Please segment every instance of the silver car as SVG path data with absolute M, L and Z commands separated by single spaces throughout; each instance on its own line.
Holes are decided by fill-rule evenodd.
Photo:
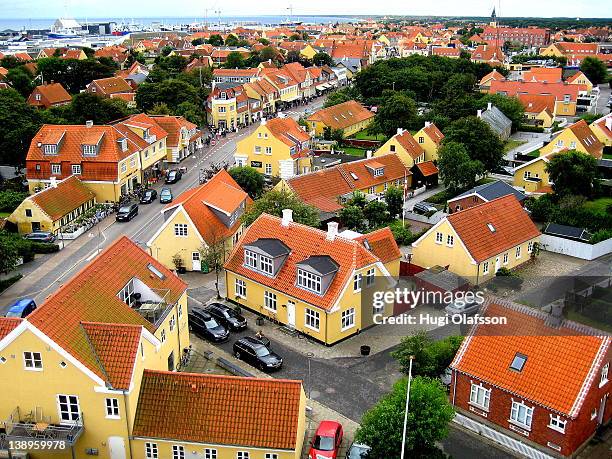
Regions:
M 368 458 L 371 447 L 361 444 L 353 443 L 348 450 L 346 455 L 346 459 L 363 459 Z
M 481 303 L 474 301 L 469 302 L 465 301 L 456 301 L 452 303 L 445 307 L 445 310 L 448 315 L 471 315 L 477 313 L 481 306 Z

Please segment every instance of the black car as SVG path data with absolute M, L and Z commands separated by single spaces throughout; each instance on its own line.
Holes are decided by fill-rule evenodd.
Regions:
M 189 327 L 195 334 L 212 342 L 225 342 L 229 337 L 229 332 L 225 327 L 221 325 L 207 312 L 201 309 L 192 309 L 188 315 Z
M 170 170 L 166 176 L 165 181 L 165 183 L 169 184 L 173 184 L 177 182 L 181 179 L 182 175 L 182 173 L 178 170 Z
M 147 204 L 151 203 L 155 201 L 157 197 L 157 191 L 153 189 L 148 189 L 146 190 L 145 190 L 140 199 L 140 203 L 143 204 Z
M 138 215 L 138 203 L 131 203 L 133 204 L 128 204 L 121 206 L 117 212 L 116 217 L 116 221 L 129 221 L 137 215 Z
M 55 235 L 53 233 L 44 231 L 36 231 L 25 235 L 24 238 L 34 241 L 39 242 L 53 243 L 56 239 Z
M 233 346 L 233 350 L 235 357 L 253 365 L 263 371 L 268 371 L 277 370 L 281 368 L 283 361 L 280 356 L 273 352 L 258 339 L 251 337 L 243 337 L 235 342 Z
M 212 303 L 207 306 L 205 310 L 211 315 L 220 323 L 229 329 L 235 331 L 245 330 L 247 326 L 247 321 L 243 316 L 239 314 L 232 308 L 224 304 L 218 303 Z

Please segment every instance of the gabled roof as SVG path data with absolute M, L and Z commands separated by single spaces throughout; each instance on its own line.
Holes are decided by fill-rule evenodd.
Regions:
M 554 113 L 555 101 L 555 96 L 551 94 L 518 94 L 517 97 L 523 106 L 526 113 L 536 113 L 538 114 L 545 110 L 550 114 Z
M 85 203 L 94 199 L 95 195 L 88 187 L 81 182 L 77 176 L 73 175 L 57 183 L 57 186 L 52 186 L 41 191 L 27 198 L 31 201 L 54 221 L 59 219 L 76 209 Z
M 110 77 L 108 78 L 93 80 L 92 84 L 96 84 L 103 92 L 105 94 L 126 93 L 133 92 L 133 89 L 125 79 L 120 77 Z
M 444 138 L 444 135 L 434 123 L 429 123 L 429 124 L 425 126 L 422 130 L 426 133 L 431 140 L 438 145 L 439 145 Z
M 265 126 L 271 133 L 275 137 L 290 147 L 310 140 L 310 135 L 302 129 L 302 127 L 292 118 L 289 117 L 285 118 L 275 118 L 265 121 Z
M 124 368 L 118 373 L 108 373 L 102 363 L 117 362 L 125 362 L 124 357 L 117 355 L 113 357 L 106 353 L 124 351 L 116 346 L 104 347 L 101 341 L 94 339 L 93 345 L 86 330 L 81 324 L 87 322 L 132 325 L 154 332 L 156 327 L 124 302 L 117 296 L 130 280 L 137 278 L 154 291 L 163 292 L 165 304 L 175 304 L 186 290 L 187 286 L 183 281 L 127 238 L 123 236 L 115 241 L 41 304 L 26 320 L 82 363 L 86 367 L 109 384 L 123 380 L 120 374 L 133 370 Z M 163 279 L 154 274 L 148 266 L 163 274 Z M 96 352 L 103 352 L 103 360 Z
M 512 194 L 448 215 L 446 218 L 457 234 L 475 261 L 479 263 L 540 235 L 538 230 L 514 195 Z M 492 225 L 496 231 L 491 231 L 488 225 Z
M 346 102 L 322 109 L 309 116 L 307 120 L 311 122 L 321 122 L 325 125 L 333 129 L 343 129 L 363 121 L 373 118 L 374 114 L 355 100 L 351 100 Z
M 580 142 L 586 151 L 592 156 L 598 159 L 601 159 L 603 152 L 603 145 L 595 135 L 585 120 L 581 120 L 568 127 Z
M 547 82 L 552 83 L 561 82 L 563 69 L 561 67 L 549 68 L 539 67 L 535 67 L 523 73 L 522 78 L 523 82 L 524 81 Z
M 260 284 L 269 286 L 290 296 L 325 310 L 332 309 L 342 292 L 345 286 L 351 279 L 354 270 L 373 264 L 380 260 L 360 242 L 336 236 L 333 241 L 327 239 L 327 232 L 291 221 L 287 226 L 282 226 L 280 218 L 263 213 L 253 224 L 246 229 L 240 241 L 230 255 L 225 265 L 225 269 L 250 279 Z M 244 266 L 244 246 L 262 238 L 278 239 L 290 249 L 290 253 L 274 278 L 259 273 Z M 296 265 L 313 256 L 329 256 L 338 266 L 338 270 L 326 291 L 321 295 L 297 287 L 296 282 L 297 271 Z
M 38 92 L 47 100 L 49 104 L 54 104 L 66 102 L 70 102 L 71 98 L 70 94 L 65 90 L 61 83 L 51 83 L 37 86 L 35 90 Z M 36 101 L 29 100 L 29 102 L 36 103 Z
M 424 152 L 423 148 L 419 145 L 409 131 L 403 130 L 393 136 L 406 152 L 414 159 L 416 159 L 421 156 Z
M 296 449 L 298 440 L 298 425 L 300 418 L 300 403 L 303 393 L 301 382 L 281 379 L 267 379 L 144 370 L 133 428 L 133 437 L 168 439 L 200 443 L 275 449 Z
M 2 339 L 15 329 L 16 327 L 20 325 L 23 319 L 14 317 L 0 317 L 0 340 Z
M 487 306 L 484 315 L 491 317 L 505 317 L 508 323 L 501 325 L 482 324 L 476 326 L 463 342 L 451 366 L 458 371 L 478 380 L 483 381 L 517 396 L 573 418 L 579 414 L 584 399 L 583 394 L 599 381 L 600 368 L 606 362 L 606 355 L 610 347 L 610 337 L 603 332 L 562 319 L 558 326 L 554 326 L 548 315 L 525 306 L 493 303 Z M 510 365 L 518 352 L 527 358 L 521 371 L 510 369 Z
M 190 122 L 181 116 L 165 115 L 149 115 L 149 117 L 167 133 L 166 145 L 170 147 L 174 147 L 178 146 L 181 129 L 184 128 L 190 131 L 197 128 L 195 124 Z
M 382 261 L 384 263 L 399 259 L 402 255 L 391 231 L 389 227 L 385 227 L 366 234 L 364 234 L 355 239 Z
M 415 167 L 419 170 L 421 174 L 425 177 L 431 176 L 436 174 L 439 172 L 437 167 L 436 166 L 433 161 L 424 161 L 426 162 L 421 162 L 416 164 Z
M 461 199 L 467 196 L 478 195 L 486 201 L 491 201 L 498 198 L 512 194 L 521 202 L 526 199 L 526 195 L 502 180 L 498 180 L 477 186 L 453 198 L 448 200 L 448 203 Z
M 550 94 L 554 95 L 556 100 L 563 100 L 565 95 L 570 96 L 570 101 L 576 101 L 580 89 L 577 85 L 562 83 L 553 83 L 512 81 L 506 80 L 495 80 L 491 82 L 489 93 L 504 93 L 510 97 L 520 94 Z
M 481 85 L 492 80 L 505 80 L 505 78 L 496 68 L 482 78 L 479 83 Z
M 485 121 L 498 136 L 503 134 L 512 124 L 512 121 L 500 110 L 495 106 L 491 106 L 491 108 L 486 110 L 482 112 L 482 120 Z

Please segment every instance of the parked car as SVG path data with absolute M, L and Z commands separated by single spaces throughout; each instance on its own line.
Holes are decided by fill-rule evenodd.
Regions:
M 439 378 L 443 385 L 447 388 L 449 388 L 451 384 L 452 380 L 452 369 L 448 367 L 447 367 L 441 375 L 439 375 Z
M 371 447 L 361 444 L 353 443 L 348 450 L 346 455 L 346 459 L 363 459 L 368 458 Z
M 165 183 L 169 184 L 173 184 L 179 181 L 182 177 L 182 173 L 178 170 L 170 170 L 167 174 L 165 179 Z
M 124 205 L 120 207 L 116 215 L 116 221 L 129 221 L 137 215 L 138 215 L 138 203 L 132 203 L 130 204 Z
M 164 188 L 161 190 L 160 197 L 160 203 L 164 204 L 167 203 L 171 203 L 173 199 L 172 191 L 168 188 Z
M 247 320 L 232 308 L 222 303 L 211 303 L 204 309 L 219 322 L 227 328 L 233 331 L 238 331 L 246 329 L 247 325 Z
M 453 315 L 459 314 L 462 315 L 471 315 L 476 313 L 481 307 L 481 303 L 476 301 L 469 301 L 471 302 L 463 301 L 456 301 L 445 307 L 446 314 Z
M 155 201 L 157 197 L 157 191 L 153 189 L 146 189 L 140 199 L 140 203 L 143 204 L 147 204 L 151 203 Z
M 335 421 L 323 420 L 319 425 L 312 440 L 309 452 L 309 459 L 323 459 L 321 458 L 337 459 L 339 450 L 343 437 L 343 429 L 341 424 Z
M 263 371 L 268 371 L 280 369 L 282 365 L 283 361 L 281 357 L 272 351 L 261 341 L 256 338 L 247 336 L 239 339 L 234 343 L 233 348 L 234 356 L 239 359 L 244 361 L 258 368 Z
M 24 238 L 34 241 L 39 242 L 51 243 L 55 241 L 56 237 L 53 233 L 44 231 L 36 231 L 25 235 Z
M 430 204 L 426 202 L 418 202 L 420 203 L 416 203 L 413 207 L 413 213 L 424 214 L 434 213 L 437 212 L 437 208 L 431 204 Z
M 189 328 L 197 335 L 211 342 L 224 342 L 228 340 L 229 336 L 229 331 L 215 320 L 209 313 L 201 309 L 192 309 L 188 314 Z
M 9 308 L 4 317 L 24 318 L 28 316 L 32 312 L 36 309 L 36 304 L 34 300 L 29 298 L 25 298 L 20 300 L 15 301 Z

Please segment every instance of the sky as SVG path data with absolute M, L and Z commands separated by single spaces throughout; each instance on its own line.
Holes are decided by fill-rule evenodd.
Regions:
M 300 2 L 293 1 L 294 16 L 307 15 L 420 15 L 437 15 L 488 16 L 495 5 L 498 10 L 498 16 L 567 17 L 612 17 L 612 2 L 608 0 L 503 0 L 500 6 L 500 0 L 387 0 L 383 1 L 363 0 L 309 0 Z M 216 16 L 215 11 L 221 10 L 221 16 L 286 15 L 291 0 L 267 0 L 263 1 L 243 0 L 181 0 L 175 1 L 161 0 L 71 0 L 0 0 L 0 18 L 27 18 L 31 19 L 64 17 L 68 11 L 68 16 L 79 18 L 129 17 L 184 17 L 195 18 L 204 17 L 206 8 L 209 16 Z

